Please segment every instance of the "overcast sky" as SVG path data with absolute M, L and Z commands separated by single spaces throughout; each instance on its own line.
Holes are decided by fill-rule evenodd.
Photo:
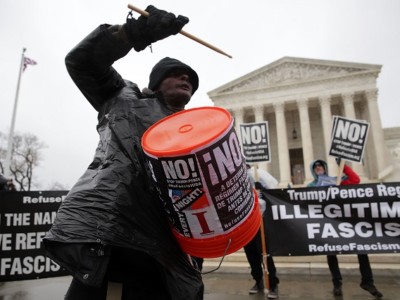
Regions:
M 43 151 L 43 159 L 34 176 L 41 182 L 39 188 L 46 189 L 54 182 L 58 182 L 70 188 L 85 170 L 93 157 L 98 138 L 96 130 L 96 113 L 74 85 L 66 71 L 64 64 L 65 55 L 84 37 L 102 23 L 123 24 L 129 11 L 127 7 L 129 3 L 144 9 L 149 4 L 191 18 L 184 30 L 214 45 L 232 56 L 230 59 L 180 35 L 163 40 L 153 45 L 153 54 L 147 49 L 139 53 L 132 51 L 114 65 L 122 76 L 135 82 L 142 88 L 147 86 L 149 73 L 153 65 L 165 56 L 177 58 L 188 64 L 198 72 L 200 79 L 200 86 L 188 107 L 214 105 L 207 96 L 207 92 L 285 56 L 332 60 L 383 65 L 382 70 L 378 79 L 379 97 L 379 106 L 384 127 L 400 126 L 399 110 L 400 81 L 398 74 L 400 70 L 400 0 L 251 0 L 243 1 L 221 0 L 206 0 L 198 1 L 176 0 L 131 1 L 127 0 L 0 0 L 0 26 L 1 30 L 0 51 L 0 131 L 9 134 L 22 48 L 27 47 L 26 56 L 37 61 L 37 65 L 28 67 L 22 77 L 15 130 L 19 133 L 34 133 L 48 146 Z

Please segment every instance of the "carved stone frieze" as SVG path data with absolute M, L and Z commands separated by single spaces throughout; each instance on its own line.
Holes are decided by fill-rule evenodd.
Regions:
M 243 90 L 256 89 L 260 88 L 277 86 L 285 84 L 291 84 L 302 81 L 316 79 L 328 78 L 338 76 L 342 76 L 366 70 L 362 68 L 327 65 L 323 65 L 292 62 L 284 62 L 284 63 L 268 68 L 267 68 L 259 73 L 249 77 L 220 91 L 221 93 L 238 91 Z

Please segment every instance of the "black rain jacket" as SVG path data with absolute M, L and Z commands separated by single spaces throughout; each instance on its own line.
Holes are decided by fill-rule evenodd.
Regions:
M 122 79 L 112 65 L 115 61 L 124 56 L 130 51 L 131 47 L 111 33 L 109 25 L 105 24 L 98 27 L 75 47 L 66 57 L 67 69 L 74 82 L 94 108 L 98 111 L 98 123 L 97 128 L 100 138 L 92 163 L 71 190 L 60 207 L 55 221 L 44 239 L 44 245 L 49 257 L 68 270 L 76 278 L 89 285 L 99 286 L 103 280 L 110 254 L 108 246 L 117 246 L 142 251 L 150 255 L 162 265 L 162 274 L 166 281 L 171 299 L 181 300 L 202 299 L 203 284 L 200 273 L 194 269 L 174 239 L 159 197 L 153 185 L 141 145 L 141 138 L 146 129 L 157 121 L 173 113 L 162 101 L 154 96 L 145 98 L 136 84 Z

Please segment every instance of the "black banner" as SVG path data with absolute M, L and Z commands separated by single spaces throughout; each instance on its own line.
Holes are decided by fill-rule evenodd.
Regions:
M 50 228 L 56 215 L 58 209 L 68 191 L 38 191 L 36 192 L 0 192 L 0 282 L 41 278 L 67 275 L 67 273 L 58 265 L 47 257 L 41 245 L 41 241 L 45 234 Z
M 332 254 L 398 253 L 400 249 L 400 182 L 371 184 L 291 189 L 277 189 L 269 190 L 265 193 L 267 208 L 264 217 L 265 231 L 268 253 L 277 256 L 298 256 Z

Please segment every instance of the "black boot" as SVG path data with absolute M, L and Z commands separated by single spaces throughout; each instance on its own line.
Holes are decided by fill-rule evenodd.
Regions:
M 259 280 L 257 280 L 254 286 L 249 290 L 249 294 L 256 294 L 260 292 L 263 292 L 264 288 L 263 280 L 261 279 Z
M 373 283 L 361 283 L 360 286 L 363 289 L 367 291 L 372 295 L 378 298 L 384 297 L 383 296 L 383 294 L 377 290 Z

